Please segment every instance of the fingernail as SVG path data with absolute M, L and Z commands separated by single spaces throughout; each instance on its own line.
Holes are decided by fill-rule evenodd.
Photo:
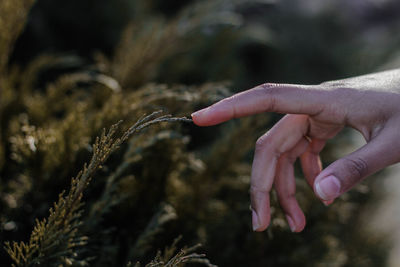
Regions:
M 339 195 L 340 189 L 340 181 L 335 176 L 331 175 L 322 179 L 321 181 L 317 182 L 315 187 L 317 195 L 322 199 L 325 200 L 331 200 L 335 198 Z
M 260 226 L 257 214 L 253 209 L 252 211 L 252 223 L 253 231 L 254 231 L 258 230 Z
M 209 110 L 209 108 L 206 108 L 202 109 L 191 114 L 192 117 L 202 116 L 206 115 Z
M 286 215 L 286 218 L 288 222 L 290 228 L 292 232 L 295 232 L 296 230 L 296 225 L 295 225 L 293 220 L 292 219 L 289 215 Z

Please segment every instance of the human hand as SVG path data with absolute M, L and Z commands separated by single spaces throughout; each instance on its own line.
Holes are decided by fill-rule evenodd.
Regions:
M 303 172 L 307 181 L 317 196 L 326 204 L 330 204 L 336 198 L 353 187 L 364 178 L 385 167 L 400 161 L 400 69 L 396 69 L 342 80 L 327 82 L 317 85 L 269 84 L 264 84 L 222 100 L 206 108 L 192 114 L 193 122 L 199 126 L 212 126 L 236 118 L 264 112 L 274 112 L 287 114 L 265 134 L 257 140 L 252 168 L 250 193 L 251 199 L 253 230 L 262 231 L 268 227 L 270 220 L 270 202 L 269 193 L 274 184 L 280 204 L 284 211 L 292 232 L 301 232 L 305 226 L 305 217 L 295 197 L 295 181 L 292 164 L 300 157 Z M 359 131 L 368 143 L 351 154 L 337 160 L 322 170 L 319 154 L 324 147 L 327 140 L 334 137 L 345 126 L 349 126 Z

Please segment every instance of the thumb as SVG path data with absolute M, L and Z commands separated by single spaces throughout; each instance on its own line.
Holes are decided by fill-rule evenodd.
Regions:
M 399 162 L 400 156 L 400 143 L 396 135 L 397 129 L 390 129 L 386 128 L 377 136 L 368 143 L 356 151 L 334 162 L 321 172 L 316 178 L 314 184 L 314 191 L 318 197 L 327 201 L 332 200 L 349 190 L 366 177 L 387 166 Z

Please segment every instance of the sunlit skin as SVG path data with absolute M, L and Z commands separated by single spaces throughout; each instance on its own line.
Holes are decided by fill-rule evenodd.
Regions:
M 197 126 L 212 126 L 232 119 L 259 113 L 272 112 L 287 114 L 266 133 L 257 140 L 252 168 L 250 188 L 253 230 L 264 231 L 270 223 L 270 191 L 274 185 L 280 204 L 285 213 L 289 226 L 293 232 L 299 232 L 304 229 L 306 222 L 305 217 L 295 197 L 296 190 L 293 164 L 299 157 L 305 178 L 319 199 L 328 205 L 345 192 L 349 190 L 366 177 L 385 167 L 400 161 L 400 69 L 396 69 L 347 79 L 327 82 L 317 85 L 273 84 L 267 83 L 229 97 L 191 115 Z M 357 150 L 322 169 L 319 155 L 328 139 L 335 137 L 346 125 L 361 132 L 367 143 Z

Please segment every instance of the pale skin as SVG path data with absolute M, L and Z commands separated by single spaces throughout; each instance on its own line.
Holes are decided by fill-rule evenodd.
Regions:
M 252 168 L 250 187 L 253 231 L 264 231 L 270 223 L 270 192 L 274 186 L 277 193 L 280 205 L 285 213 L 290 229 L 294 232 L 302 232 L 306 223 L 305 217 L 295 197 L 296 188 L 293 163 L 299 158 L 305 178 L 317 197 L 327 205 L 331 204 L 335 199 L 353 187 L 366 177 L 388 166 L 400 161 L 400 69 L 386 71 L 342 80 L 327 82 L 317 85 L 273 84 L 267 83 L 224 99 L 207 108 L 198 111 L 192 114 L 193 122 L 199 126 L 209 126 L 218 124 L 232 119 L 259 113 L 272 112 L 287 114 L 266 133 L 257 140 Z M 365 138 L 366 144 L 354 152 L 339 159 L 323 169 L 319 155 L 328 139 L 335 137 L 345 126 L 354 128 Z

